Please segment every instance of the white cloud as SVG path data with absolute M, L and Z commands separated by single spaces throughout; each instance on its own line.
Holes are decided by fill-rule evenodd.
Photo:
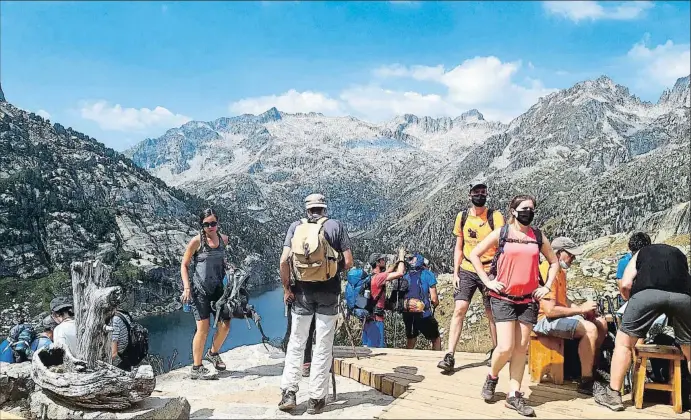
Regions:
M 606 2 L 607 6 L 602 5 L 596 1 L 544 1 L 543 5 L 545 9 L 549 13 L 567 18 L 577 23 L 583 20 L 631 20 L 636 19 L 642 16 L 646 10 L 654 7 L 653 2 L 647 1 Z
M 325 94 L 311 91 L 301 92 L 291 90 L 283 94 L 243 99 L 231 104 L 229 108 L 233 114 L 247 113 L 259 114 L 274 106 L 281 111 L 292 113 L 313 111 L 334 115 L 352 115 L 371 121 L 381 121 L 401 114 L 410 113 L 422 116 L 457 116 L 470 109 L 477 108 L 489 119 L 507 122 L 524 112 L 541 97 L 556 90 L 547 88 L 538 80 L 526 79 L 520 83 L 514 80 L 521 66 L 521 61 L 504 63 L 495 56 L 471 58 L 448 70 L 442 65 L 431 66 L 421 65 L 406 66 L 399 64 L 386 65 L 372 70 L 376 83 L 365 82 L 342 90 L 337 98 L 332 98 Z M 435 93 L 428 90 L 391 88 L 390 85 L 400 85 L 401 78 L 414 82 L 426 82 L 435 86 Z
M 691 44 L 676 44 L 672 41 L 668 40 L 663 44 L 658 45 L 654 47 L 648 47 L 650 39 L 649 34 L 646 34 L 641 42 L 634 45 L 628 52 L 627 57 L 635 63 L 639 68 L 638 74 L 642 84 L 653 82 L 659 86 L 669 87 L 675 83 L 678 78 L 686 76 L 691 73 Z
M 163 107 L 157 106 L 152 110 L 148 108 L 124 108 L 119 104 L 112 106 L 104 100 L 100 100 L 92 103 L 84 103 L 80 109 L 81 117 L 85 119 L 95 121 L 104 130 L 121 131 L 125 132 L 132 131 L 142 131 L 149 128 L 168 128 L 178 126 L 190 121 L 189 117 L 179 114 L 175 114 Z
M 322 93 L 309 91 L 301 92 L 292 89 L 280 95 L 273 95 L 243 99 L 230 104 L 229 109 L 231 113 L 238 114 L 248 113 L 251 114 L 259 114 L 264 112 L 272 107 L 276 107 L 280 111 L 291 113 L 304 112 L 320 112 L 326 114 L 337 114 L 341 112 L 339 101 L 330 98 L 326 95 Z
M 42 109 L 41 109 L 36 112 L 37 116 L 38 115 L 45 119 L 49 119 L 51 118 L 51 114 L 46 111 Z

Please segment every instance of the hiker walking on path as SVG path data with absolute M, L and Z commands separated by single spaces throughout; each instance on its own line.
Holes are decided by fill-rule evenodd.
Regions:
M 192 238 L 186 248 L 181 264 L 181 274 L 183 285 L 182 302 L 191 304 L 196 323 L 196 329 L 192 345 L 193 363 L 190 375 L 190 379 L 209 379 L 214 378 L 210 371 L 202 365 L 202 358 L 211 362 L 217 371 L 223 371 L 227 368 L 218 353 L 230 330 L 230 319 L 216 320 L 216 329 L 211 346 L 207 352 L 203 353 L 210 327 L 210 317 L 212 310 L 212 302 L 218 301 L 222 296 L 224 291 L 223 280 L 225 273 L 225 252 L 229 237 L 218 232 L 218 217 L 214 209 L 208 208 L 199 215 L 200 234 Z M 188 267 L 192 261 L 193 279 L 190 283 Z
M 632 353 L 637 340 L 645 337 L 651 326 L 660 315 L 667 315 L 674 330 L 674 335 L 686 359 L 689 371 L 691 371 L 691 277 L 686 256 L 676 247 L 664 244 L 652 244 L 643 247 L 633 255 L 626 267 L 620 286 L 620 292 L 628 304 L 622 318 L 621 325 L 615 340 L 615 347 L 612 358 L 609 385 L 595 385 L 603 389 L 594 392 L 596 402 L 615 411 L 624 410 L 620 392 L 624 379 L 632 361 Z
M 341 222 L 326 216 L 327 205 L 325 197 L 320 194 L 311 194 L 305 198 L 306 217 L 291 224 L 286 236 L 280 261 L 280 275 L 284 290 L 284 302 L 291 305 L 291 330 L 280 387 L 282 394 L 279 410 L 289 411 L 296 407 L 296 394 L 301 376 L 301 365 L 311 322 L 315 318 L 315 342 L 309 380 L 309 397 L 307 413 L 314 414 L 320 412 L 325 406 L 325 398 L 328 392 L 329 372 L 332 365 L 332 350 L 335 333 L 341 287 L 338 273 L 349 270 L 353 263 L 350 241 L 347 231 Z M 291 274 L 294 282 L 291 288 Z
M 463 322 L 473 296 L 478 288 L 483 296 L 483 302 L 490 329 L 493 347 L 496 347 L 496 328 L 485 287 L 477 273 L 477 268 L 469 261 L 468 256 L 475 247 L 493 231 L 504 225 L 504 219 L 500 212 L 486 208 L 487 192 L 487 185 L 483 182 L 476 182 L 470 185 L 469 198 L 473 206 L 458 213 L 454 226 L 453 233 L 456 237 L 456 243 L 454 251 L 454 294 L 455 306 L 449 329 L 449 337 L 447 353 L 437 367 L 447 372 L 453 371 L 455 363 L 454 354 L 462 332 Z M 481 259 L 481 271 L 488 271 L 492 260 L 496 252 L 496 246 L 490 246 L 483 253 Z
M 536 202 L 532 196 L 520 195 L 512 199 L 509 208 L 509 224 L 493 231 L 470 253 L 469 258 L 489 292 L 491 309 L 496 323 L 497 333 L 497 345 L 493 353 L 490 370 L 482 390 L 482 397 L 488 402 L 493 399 L 499 373 L 508 361 L 510 378 L 510 391 L 507 395 L 505 406 L 514 409 L 521 415 L 530 416 L 534 415 L 534 410 L 527 405 L 520 390 L 525 370 L 526 356 L 531 332 L 537 321 L 538 308 L 537 302 L 549 293 L 559 268 L 558 260 L 547 239 L 539 229 L 530 227 L 534 217 Z M 481 256 L 494 247 L 499 247 L 492 267 L 492 278 L 485 272 Z M 544 255 L 550 265 L 547 282 L 544 286 L 540 286 L 539 261 L 540 252 Z
M 416 298 L 423 302 L 424 306 L 423 312 L 403 312 L 403 319 L 405 327 L 407 341 L 406 346 L 407 349 L 414 349 L 416 345 L 419 334 L 422 333 L 424 337 L 432 343 L 432 350 L 441 350 L 441 342 L 438 324 L 431 309 L 436 307 L 439 303 L 436 287 L 437 281 L 435 276 L 426 266 L 424 257 L 418 253 L 413 256 L 409 261 L 410 269 L 404 276 L 408 283 L 408 291 L 407 298 Z
M 577 257 L 583 253 L 583 247 L 577 245 L 572 239 L 565 237 L 558 237 L 552 241 L 551 247 L 555 250 L 559 264 L 559 268 L 550 292 L 541 299 L 537 323 L 533 329 L 536 333 L 568 340 L 579 339 L 578 351 L 581 367 L 581 376 L 577 390 L 581 394 L 592 395 L 593 389 L 594 366 L 596 362 L 598 351 L 607 335 L 607 323 L 604 317 L 597 315 L 597 302 L 587 301 L 578 305 L 569 300 L 567 296 L 567 286 L 566 271 Z M 542 279 L 548 277 L 548 264 L 546 260 L 540 267 Z
M 384 323 L 385 317 L 384 313 L 386 301 L 386 284 L 404 276 L 405 272 L 405 249 L 400 249 L 396 264 L 386 267 L 386 261 L 383 256 L 375 256 L 370 262 L 372 270 L 371 286 L 371 295 L 374 302 L 374 309 L 371 317 L 367 318 L 363 326 L 362 337 L 362 342 L 363 346 L 375 348 L 382 348 L 386 347 L 385 333 L 385 327 Z

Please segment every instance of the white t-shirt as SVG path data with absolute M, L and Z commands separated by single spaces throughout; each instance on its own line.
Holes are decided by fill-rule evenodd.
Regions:
M 76 324 L 74 319 L 69 319 L 62 322 L 55 327 L 53 332 L 54 336 L 53 343 L 61 344 L 65 345 L 69 350 L 73 357 L 77 357 L 77 337 Z

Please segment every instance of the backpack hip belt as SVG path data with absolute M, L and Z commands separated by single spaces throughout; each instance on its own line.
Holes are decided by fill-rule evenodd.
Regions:
M 515 296 L 506 294 L 502 292 L 497 293 L 496 291 L 495 293 L 499 294 L 498 295 L 513 301 L 518 301 L 523 300 L 528 298 L 532 298 L 533 294 L 528 294 L 520 296 Z

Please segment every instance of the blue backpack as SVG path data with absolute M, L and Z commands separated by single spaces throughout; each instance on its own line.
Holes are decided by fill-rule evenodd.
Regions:
M 363 269 L 352 267 L 347 274 L 347 281 L 345 291 L 345 302 L 349 313 L 354 315 L 360 319 L 372 316 L 375 303 L 374 297 L 366 298 L 364 294 L 366 290 L 371 290 L 371 275 L 368 275 Z

